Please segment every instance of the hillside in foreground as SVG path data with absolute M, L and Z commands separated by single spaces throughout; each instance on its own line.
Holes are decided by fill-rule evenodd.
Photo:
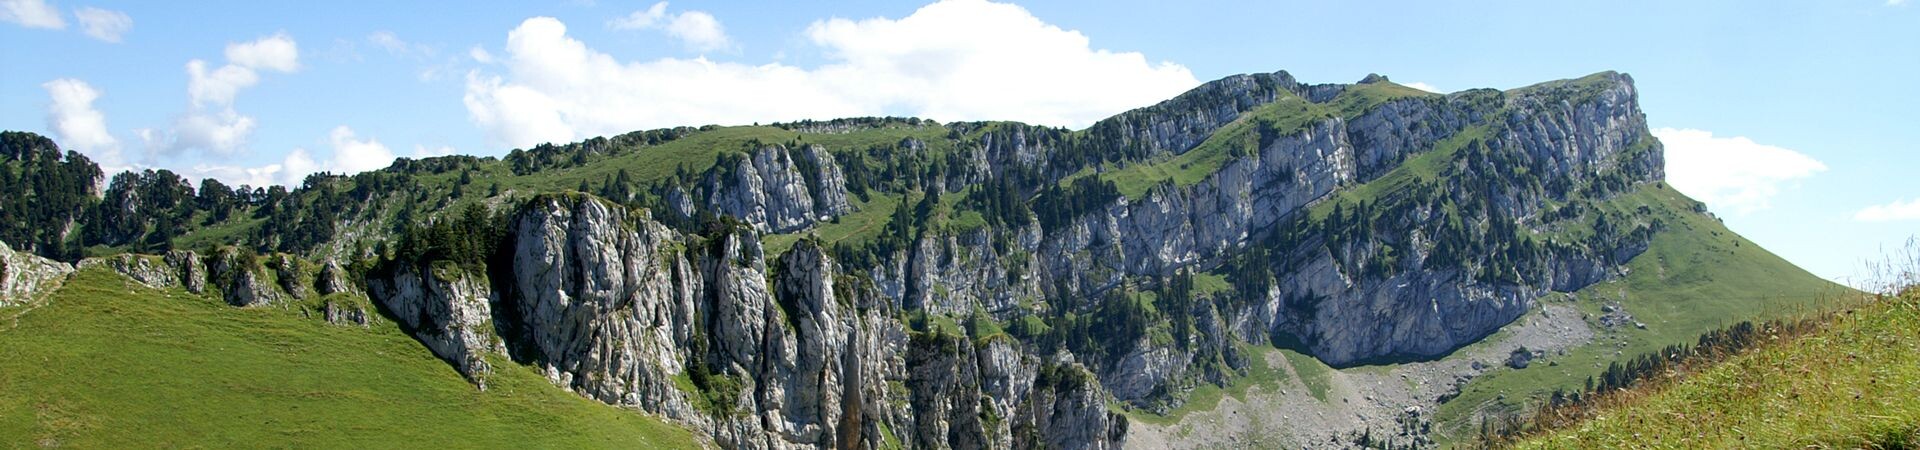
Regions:
M 1656 448 L 1914 448 L 1920 445 L 1920 369 L 1920 292 L 1910 290 L 1905 296 L 1886 298 L 1832 315 L 1820 323 L 1816 331 L 1770 344 L 1640 396 L 1633 396 L 1571 428 L 1555 431 L 1522 444 L 1518 448 L 1602 448 L 1633 442 Z
M 503 363 L 486 391 L 477 390 L 390 321 L 375 319 L 368 327 L 338 326 L 304 316 L 303 309 L 240 309 L 177 289 L 154 290 L 106 269 L 82 269 L 40 307 L 0 307 L 0 401 L 0 438 L 9 446 L 85 448 L 400 448 L 424 445 L 470 448 L 675 448 L 695 446 L 692 434 L 648 416 L 606 406 L 564 391 L 527 369 Z

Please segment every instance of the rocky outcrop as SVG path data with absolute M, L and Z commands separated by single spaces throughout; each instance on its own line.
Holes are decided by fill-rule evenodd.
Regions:
M 293 299 L 304 299 L 312 295 L 312 286 L 313 276 L 301 266 L 305 263 L 291 254 L 278 254 L 268 259 L 268 266 L 275 272 L 275 279 L 281 289 Z
M 485 277 L 465 270 L 451 263 L 443 262 L 424 269 L 404 264 L 390 268 L 386 275 L 369 279 L 369 290 L 400 325 L 439 357 L 449 362 L 464 376 L 484 389 L 486 376 L 491 370 L 486 355 L 504 353 L 504 349 L 495 336 L 491 309 L 492 295 Z M 336 313 L 327 312 L 328 321 L 332 322 Z M 344 310 L 338 315 L 349 315 Z
M 1066 449 L 1120 449 L 1129 423 L 1125 416 L 1108 411 L 1104 404 L 1105 396 L 1096 379 L 1084 367 L 1070 363 L 1044 368 L 1037 380 L 1021 420 L 1024 430 L 1015 433 L 1031 438 L 1019 442 L 1014 448 L 1027 449 L 1053 448 Z
M 285 295 L 273 284 L 267 271 L 258 261 L 259 256 L 230 246 L 219 250 L 205 260 L 206 271 L 210 285 L 217 287 L 226 301 L 231 305 L 245 307 L 266 305 L 282 301 Z
M 244 307 L 269 305 L 308 296 L 311 284 L 300 267 L 303 263 L 293 255 L 281 254 L 269 256 L 265 265 L 260 261 L 262 257 L 241 249 L 224 246 L 205 258 L 195 251 L 173 250 L 162 256 L 133 254 L 125 254 L 84 259 L 79 264 L 80 268 L 99 267 L 114 271 L 146 286 L 157 289 L 182 288 L 193 294 L 217 294 L 231 305 Z
M 1007 270 L 1008 267 L 1023 267 L 1029 265 L 1041 241 L 1041 229 L 1036 223 L 1024 228 L 998 231 L 1017 236 L 1006 249 L 993 244 L 996 230 L 985 228 L 947 232 L 931 232 L 923 234 L 912 247 L 872 273 L 876 283 L 889 298 L 897 299 L 905 307 L 925 310 L 932 314 L 963 316 L 973 313 L 976 308 L 997 313 L 1012 311 L 1022 302 L 1044 297 L 1039 273 L 1028 270 Z
M 691 419 L 695 412 L 672 381 L 690 359 L 674 349 L 690 346 L 694 339 L 694 297 L 705 288 L 684 256 L 673 250 L 677 236 L 657 223 L 629 217 L 628 210 L 585 197 L 552 196 L 534 199 L 516 216 L 511 233 L 513 288 L 506 303 L 513 305 L 516 346 L 555 383 L 606 403 L 636 407 L 682 419 Z
M 315 282 L 315 288 L 320 295 L 327 295 L 339 293 L 352 293 L 356 292 L 345 270 L 335 261 L 330 259 L 325 262 L 321 269 Z
M 28 253 L 16 252 L 6 243 L 0 241 L 0 307 L 14 306 L 27 304 L 51 293 L 64 283 L 67 276 L 74 271 L 73 266 Z
M 99 267 L 114 271 L 126 276 L 134 281 L 155 289 L 164 289 L 181 286 L 178 268 L 169 264 L 160 257 L 148 255 L 122 254 L 112 256 L 82 259 L 76 267 L 82 270 L 95 267 Z
M 370 311 L 366 308 L 356 303 L 343 302 L 336 299 L 329 299 L 322 304 L 320 310 L 323 320 L 332 325 L 369 327 L 373 320 Z
M 704 206 L 718 215 L 730 215 L 753 226 L 759 231 L 781 233 L 794 231 L 851 211 L 851 205 L 847 198 L 846 181 L 837 163 L 831 155 L 817 146 L 808 146 L 796 149 L 776 145 L 759 148 L 745 155 L 722 161 L 706 173 L 697 194 L 704 199 Z
M 209 279 L 207 267 L 203 263 L 200 255 L 192 251 L 174 250 L 167 253 L 164 258 L 167 265 L 175 270 L 182 287 L 191 293 L 200 294 L 207 292 Z

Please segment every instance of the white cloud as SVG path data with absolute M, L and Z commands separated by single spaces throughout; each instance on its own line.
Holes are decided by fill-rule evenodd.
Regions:
M 253 131 L 256 127 L 256 122 L 252 117 L 241 115 L 229 108 L 221 111 L 210 112 L 194 111 L 177 119 L 172 130 L 172 143 L 166 150 L 175 152 L 191 149 L 202 149 L 218 155 L 227 156 L 236 154 L 246 146 Z
M 1016 120 L 1047 125 L 1082 127 L 1114 114 L 1169 98 L 1198 84 L 1189 69 L 1169 62 L 1152 63 L 1143 54 L 1094 49 L 1086 35 L 1047 24 L 1018 6 L 975 0 L 953 0 L 928 5 L 902 19 L 832 20 L 814 22 L 805 36 L 828 56 L 828 63 L 811 69 L 775 63 L 754 65 L 711 61 L 705 58 L 622 62 L 567 35 L 564 23 L 549 17 L 530 18 L 510 32 L 500 61 L 506 74 L 469 73 L 465 101 L 472 119 L 498 143 L 519 147 L 665 126 L 761 122 L 877 115 L 909 115 L 941 120 Z M 652 9 L 627 18 L 644 22 Z
M 458 152 L 453 147 L 444 145 L 436 147 L 429 147 L 424 145 L 416 144 L 413 152 L 411 156 L 414 158 L 424 158 L 453 155 Z
M 182 172 L 186 177 L 196 179 L 214 178 L 232 186 L 246 185 L 256 187 L 261 187 L 278 184 L 289 185 L 298 182 L 284 179 L 287 169 L 283 162 L 256 167 L 248 167 L 202 164 L 196 165 Z M 287 157 L 291 159 L 297 154 L 304 154 L 304 149 L 296 149 Z
M 368 41 L 391 52 L 400 53 L 408 51 L 409 47 L 407 43 L 399 39 L 396 34 L 390 31 L 381 30 L 370 34 L 367 38 Z
M 1887 204 L 1869 206 L 1857 212 L 1854 216 L 1854 220 L 1866 222 L 1883 222 L 1920 220 L 1920 197 L 1912 200 L 1903 201 L 1897 200 Z
M 1821 161 L 1789 149 L 1757 143 L 1745 137 L 1717 137 L 1707 130 L 1661 128 L 1652 131 L 1666 147 L 1667 180 L 1677 189 L 1713 206 L 1729 208 L 1738 213 L 1744 214 L 1769 208 L 1771 198 L 1779 193 L 1782 187 L 1828 169 Z
M 719 21 L 713 15 L 700 11 L 691 11 L 677 15 L 664 29 L 669 35 L 682 41 L 692 48 L 703 51 L 710 51 L 726 49 L 730 46 L 730 40 Z
M 123 35 L 133 27 L 133 20 L 123 12 L 98 8 L 89 6 L 78 9 L 73 12 L 80 23 L 83 31 L 86 35 L 105 42 L 120 43 Z
M 1906 4 L 1908 0 L 1887 0 L 1885 5 L 1892 6 L 1902 6 Z
M 75 10 L 74 14 L 80 23 L 83 31 L 86 35 L 105 42 L 116 43 L 121 42 L 122 36 L 131 29 L 133 22 L 131 18 L 123 12 L 98 8 L 89 6 Z
M 1428 92 L 1445 94 L 1446 92 L 1435 86 L 1424 82 L 1413 82 L 1405 84 L 1405 86 Z
M 437 53 L 435 47 L 425 44 L 407 42 L 391 31 L 382 30 L 369 34 L 366 40 L 375 46 L 383 49 L 394 55 L 409 56 L 421 59 L 430 59 L 435 57 Z
M 470 48 L 468 54 L 476 62 L 482 64 L 491 64 L 494 60 L 493 55 L 484 48 L 480 46 L 475 46 Z
M 117 139 L 107 130 L 105 115 L 93 107 L 93 102 L 101 96 L 101 92 L 82 80 L 62 78 L 41 84 L 51 98 L 48 117 L 49 127 L 58 135 L 61 145 L 88 155 L 111 170 L 123 167 L 125 162 L 120 153 L 120 145 Z
M 250 69 L 268 69 L 283 72 L 292 72 L 298 70 L 298 47 L 296 42 L 283 32 L 249 42 L 228 44 L 225 50 L 225 55 L 230 63 Z
M 325 168 L 330 171 L 352 174 L 387 167 L 393 163 L 395 156 L 386 146 L 375 139 L 370 138 L 363 140 L 359 139 L 353 130 L 343 125 L 335 128 L 330 134 L 330 139 L 333 149 L 333 159 Z
M 657 25 L 665 16 L 666 2 L 659 2 L 644 10 L 637 10 L 627 16 L 611 20 L 608 25 L 614 29 L 629 30 L 638 30 L 651 28 Z
M 260 83 L 260 69 L 289 72 L 299 69 L 297 43 L 283 32 L 253 41 L 228 44 L 224 53 L 230 63 L 209 71 L 207 62 L 198 59 L 190 60 L 185 67 L 189 75 L 188 91 L 190 102 L 190 109 L 177 119 L 169 133 L 164 134 L 151 130 L 141 130 L 142 140 L 173 154 L 193 148 L 224 156 L 236 154 L 245 147 L 257 124 L 252 117 L 238 113 L 232 106 L 239 92 Z
M 64 29 L 66 24 L 58 10 L 48 5 L 42 0 L 0 0 L 0 21 L 10 22 L 29 28 Z
M 228 107 L 232 104 L 239 91 L 257 84 L 259 80 L 257 73 L 251 69 L 235 65 L 226 65 L 209 72 L 204 61 L 196 59 L 189 61 L 186 67 L 189 77 L 188 91 L 191 104 L 197 108 L 212 106 Z
M 611 20 L 608 24 L 611 28 L 623 30 L 659 29 L 671 37 L 679 40 L 690 49 L 697 51 L 712 51 L 729 49 L 731 42 L 719 20 L 710 14 L 702 11 L 688 11 L 676 14 L 666 12 L 667 2 L 658 2 L 647 9 L 635 11 L 627 16 Z
M 196 178 L 213 177 L 232 185 L 246 184 L 254 186 L 281 185 L 298 185 L 310 174 L 324 171 L 336 173 L 351 174 L 388 167 L 395 159 L 390 149 L 376 139 L 370 137 L 363 139 L 349 127 L 342 125 L 335 128 L 329 133 L 328 140 L 331 147 L 331 158 L 325 162 L 316 160 L 311 152 L 304 148 L 295 148 L 279 162 L 252 167 L 206 164 L 197 165 L 184 173 Z M 415 156 L 437 156 L 453 153 L 452 147 L 429 148 L 416 145 Z

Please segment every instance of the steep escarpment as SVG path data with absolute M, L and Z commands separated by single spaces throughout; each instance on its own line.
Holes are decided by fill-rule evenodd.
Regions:
M 1662 148 L 1648 133 L 1631 77 L 1611 72 L 1506 91 L 1479 89 L 1443 95 L 1413 90 L 1374 75 L 1356 84 L 1306 85 L 1283 72 L 1230 77 L 1077 131 L 1005 122 L 936 123 L 915 119 L 870 118 L 775 126 L 675 128 L 513 152 L 505 159 L 458 157 L 399 162 L 387 169 L 349 177 L 317 176 L 302 190 L 251 192 L 230 200 L 224 187 L 160 203 L 133 196 L 106 210 L 112 246 L 164 245 L 171 229 L 201 230 L 192 239 L 222 238 L 241 228 L 252 247 L 89 260 L 154 286 L 178 285 L 246 307 L 313 305 L 331 321 L 365 324 L 346 309 L 359 294 L 470 381 L 484 387 L 503 362 L 532 368 L 551 383 L 598 402 L 673 418 L 728 448 L 1107 448 L 1125 443 L 1130 422 L 1107 405 L 1158 414 L 1177 410 L 1197 388 L 1246 377 L 1264 345 L 1293 349 L 1335 366 L 1439 358 L 1517 321 L 1545 297 L 1619 279 L 1675 215 L 1617 207 L 1615 199 L 1662 183 Z M 160 173 L 120 178 L 115 192 L 173 192 L 186 185 Z M 195 224 L 160 226 L 176 217 L 197 217 Z
M 864 277 L 847 274 L 816 241 L 803 240 L 775 261 L 767 261 L 753 227 L 738 223 L 697 235 L 681 235 L 645 215 L 596 198 L 575 195 L 537 197 L 514 213 L 504 246 L 512 251 L 505 288 L 490 303 L 461 287 L 478 285 L 443 264 L 427 277 L 403 269 L 372 282 L 371 293 L 439 355 L 472 376 L 486 368 L 474 355 L 491 351 L 537 366 L 553 382 L 599 401 L 665 415 L 706 430 L 722 445 L 737 448 L 882 447 L 896 442 L 919 448 L 1006 448 L 1021 442 L 1078 448 L 1106 448 L 1124 433 L 1015 435 L 1014 429 L 1115 428 L 1125 420 L 1105 411 L 1104 393 L 1090 376 L 1043 392 L 1033 391 L 1039 361 L 1006 336 L 975 342 L 957 330 L 907 323 L 901 310 Z M 495 322 L 507 346 L 494 348 L 464 337 L 491 335 L 471 325 Z

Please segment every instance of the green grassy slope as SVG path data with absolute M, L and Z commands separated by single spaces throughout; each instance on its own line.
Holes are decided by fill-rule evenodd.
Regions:
M 368 329 L 329 325 L 290 309 L 239 309 L 180 291 L 153 291 L 106 270 L 86 270 L 51 298 L 47 305 L 23 314 L 16 323 L 0 323 L 0 420 L 0 442 L 23 445 L 99 448 L 205 447 L 393 448 L 426 445 L 471 448 L 570 448 L 593 447 L 680 448 L 698 445 L 690 433 L 639 413 L 602 405 L 559 389 L 530 370 L 509 361 L 496 361 L 488 392 L 477 391 L 448 366 L 387 321 Z
M 1609 363 L 1657 350 L 1670 344 L 1693 344 L 1700 334 L 1745 320 L 1786 316 L 1814 311 L 1853 291 L 1810 274 L 1725 228 L 1718 220 L 1694 210 L 1694 201 L 1665 185 L 1655 183 L 1596 206 L 1616 211 L 1646 210 L 1667 224 L 1667 229 L 1656 234 L 1649 249 L 1629 263 L 1627 277 L 1591 286 L 1569 296 L 1555 295 L 1542 301 L 1568 303 L 1588 315 L 1589 325 L 1602 332 L 1594 343 L 1536 361 L 1528 369 L 1496 371 L 1471 381 L 1456 398 L 1442 405 L 1438 414 L 1444 432 L 1457 435 L 1470 430 L 1479 409 L 1512 411 L 1551 393 L 1556 387 L 1571 391 L 1582 389 L 1588 377 L 1600 375 Z M 1647 328 L 1621 327 L 1608 331 L 1598 323 L 1603 303 L 1618 302 Z
M 1672 448 L 1912 448 L 1920 445 L 1920 370 L 1920 296 L 1910 295 L 1900 299 L 1889 299 L 1834 316 L 1821 330 L 1744 355 L 1608 411 L 1578 426 L 1523 443 L 1519 448 L 1605 448 L 1631 441 Z

